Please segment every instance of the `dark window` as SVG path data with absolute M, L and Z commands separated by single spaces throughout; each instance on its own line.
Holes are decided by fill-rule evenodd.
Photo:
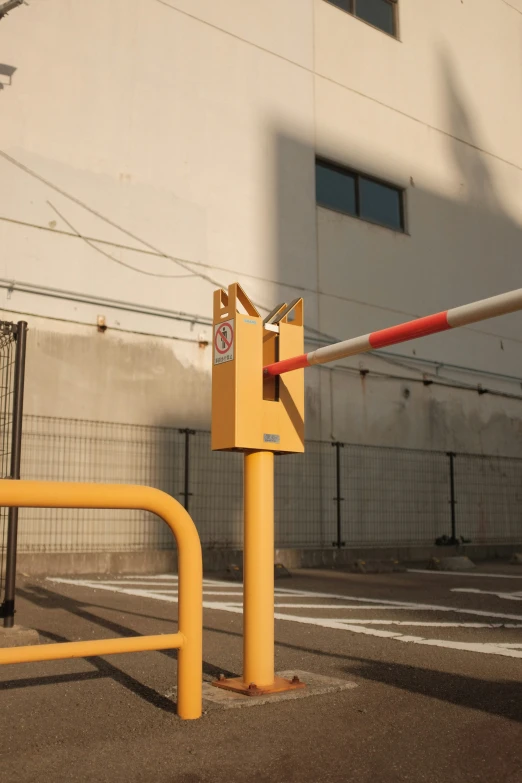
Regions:
M 355 15 L 384 31 L 391 35 L 395 35 L 394 15 L 395 10 L 394 5 L 386 0 L 356 0 L 355 7 Z
M 387 33 L 393 36 L 397 36 L 396 12 L 397 0 L 326 0 L 339 8 L 365 21 Z
M 316 166 L 316 200 L 319 205 L 352 215 L 357 215 L 356 202 L 356 181 L 355 177 L 344 171 L 318 162 Z
M 401 208 L 401 192 L 397 189 L 364 177 L 359 176 L 359 185 L 360 217 L 389 227 L 402 229 Z
M 349 13 L 353 13 L 353 0 L 330 0 L 331 4 L 336 6 Z
M 358 217 L 362 219 L 400 231 L 404 231 L 403 202 L 403 190 L 373 178 L 344 168 L 323 160 L 316 160 L 316 200 L 318 205 L 335 211 Z

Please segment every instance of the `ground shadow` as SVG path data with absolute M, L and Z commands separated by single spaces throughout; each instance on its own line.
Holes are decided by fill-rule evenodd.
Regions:
M 343 670 L 351 676 L 356 676 L 377 682 L 459 706 L 473 709 L 510 719 L 522 723 L 522 683 L 511 681 L 494 681 L 484 680 L 469 676 L 446 672 L 442 672 L 415 666 L 386 661 L 377 661 L 349 656 L 345 659 L 360 665 L 347 667 Z
M 171 713 L 176 713 L 176 703 L 106 661 L 105 657 L 85 657 L 98 671 L 43 677 L 39 677 L 7 681 L 0 683 L 0 691 L 50 684 L 73 682 L 109 677 L 153 706 Z M 89 604 L 35 585 L 30 590 L 17 588 L 17 595 L 42 608 L 59 608 L 113 633 L 120 637 L 129 637 L 142 635 L 128 627 L 92 613 L 86 607 L 91 607 L 111 609 L 111 607 Z M 236 677 L 237 673 L 218 667 L 203 660 L 203 678 L 209 681 L 216 680 L 221 673 L 228 677 Z M 41 636 L 53 642 L 68 642 L 67 638 L 42 629 L 36 629 Z M 177 661 L 177 650 L 158 650 L 157 652 Z M 169 618 L 153 618 L 149 615 L 135 612 L 127 612 L 136 616 L 169 622 Z
M 100 677 L 109 677 L 128 690 L 154 706 L 166 712 L 176 714 L 177 710 L 177 704 L 169 698 L 164 696 L 110 663 L 105 658 L 97 657 L 84 658 L 97 669 Z M 40 635 L 52 642 L 60 643 L 70 641 L 64 637 L 47 631 L 37 630 Z M 126 637 L 133 636 L 127 629 Z M 81 674 L 79 679 L 86 679 Z
M 522 723 L 522 683 L 510 681 L 492 681 L 387 661 L 377 661 L 276 640 L 276 647 L 351 663 L 356 665 L 343 667 L 343 671 L 350 677 L 360 677 L 448 703 L 481 711 Z M 99 677 L 111 677 L 117 682 L 155 706 L 164 709 L 166 700 L 170 706 L 167 711 L 172 712 L 172 702 L 100 658 L 89 658 L 99 671 L 44 678 L 31 678 L 0 683 L 0 691 L 39 685 L 95 679 Z M 30 591 L 19 590 L 19 595 L 41 608 L 59 607 L 121 636 L 132 636 L 137 634 L 127 627 L 93 614 L 86 607 L 112 611 L 121 611 L 109 606 L 89 603 L 63 596 L 45 588 L 36 587 Z M 234 677 L 239 675 L 204 661 L 203 666 L 204 679 L 210 680 L 215 679 L 222 673 L 227 677 Z M 203 630 L 240 639 L 244 636 L 240 632 L 205 625 Z M 125 610 L 126 614 L 169 623 L 169 618 Z M 45 631 L 39 631 L 43 636 L 55 641 L 68 641 Z M 177 653 L 173 650 L 159 651 L 171 658 L 177 658 Z

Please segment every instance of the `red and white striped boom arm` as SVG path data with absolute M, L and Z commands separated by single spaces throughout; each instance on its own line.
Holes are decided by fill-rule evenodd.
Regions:
M 458 327 L 464 326 L 494 317 L 522 310 L 522 289 L 513 291 L 408 322 L 320 348 L 312 352 L 274 363 L 263 368 L 264 376 L 274 376 L 310 366 L 323 364 L 399 343 Z

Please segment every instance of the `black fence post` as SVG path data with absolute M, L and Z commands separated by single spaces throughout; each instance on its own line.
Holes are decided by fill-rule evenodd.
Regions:
M 11 464 L 10 478 L 15 480 L 20 478 L 22 427 L 25 366 L 27 327 L 27 322 L 18 322 L 16 329 L 16 346 L 13 396 Z M 6 569 L 4 601 L 1 608 L 5 628 L 12 628 L 14 624 L 15 605 L 16 571 L 18 524 L 18 508 L 9 508 L 8 517 L 8 528 L 6 554 Z
M 341 504 L 344 499 L 341 495 L 341 450 L 344 446 L 344 443 L 336 442 L 331 445 L 336 448 L 336 497 L 333 499 L 336 501 L 337 523 L 337 539 L 332 545 L 340 549 L 346 544 L 342 539 L 342 523 Z
M 448 452 L 447 455 L 449 457 L 450 473 L 450 501 L 449 501 L 451 509 L 451 543 L 457 543 L 456 530 L 456 508 L 455 485 L 455 469 L 454 462 L 456 455 L 454 452 Z
M 180 493 L 184 499 L 183 503 L 185 510 L 189 511 L 189 498 L 192 494 L 190 491 L 190 436 L 195 434 L 195 430 L 185 428 L 178 431 L 185 435 L 184 444 L 184 490 Z

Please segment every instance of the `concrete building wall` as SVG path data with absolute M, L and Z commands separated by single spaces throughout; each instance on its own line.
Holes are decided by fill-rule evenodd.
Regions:
M 522 121 L 520 51 L 522 17 L 513 8 L 486 0 L 400 0 L 398 41 L 322 0 L 90 0 L 33 0 L 0 22 L 2 89 L 0 93 L 0 316 L 11 321 L 24 317 L 30 324 L 26 412 L 32 414 L 159 425 L 208 427 L 210 422 L 210 323 L 212 290 L 238 280 L 263 311 L 300 293 L 305 297 L 308 349 L 520 286 L 522 153 L 519 142 Z M 511 316 L 344 362 L 339 367 L 310 370 L 307 380 L 307 437 L 364 443 L 522 455 L 520 315 Z M 406 188 L 406 233 L 402 234 L 315 206 L 314 163 L 316 153 Z M 106 332 L 96 329 L 98 316 L 105 318 Z

